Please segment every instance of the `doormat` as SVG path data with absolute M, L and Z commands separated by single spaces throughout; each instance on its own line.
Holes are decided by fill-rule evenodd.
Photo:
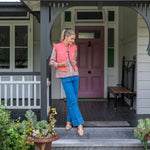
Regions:
M 85 102 L 90 102 L 91 100 L 91 102 L 104 101 L 108 101 L 108 99 L 104 98 L 84 98 L 86 99 L 82 98 L 78 98 L 78 101 Z
M 95 98 L 97 99 L 92 98 L 86 99 L 88 98 L 83 99 L 85 98 L 78 98 L 78 102 L 93 102 L 104 101 L 108 101 L 108 99 L 104 98 Z M 63 100 L 66 101 L 66 98 Z
M 130 127 L 131 125 L 126 121 L 85 121 L 84 126 L 89 127 Z

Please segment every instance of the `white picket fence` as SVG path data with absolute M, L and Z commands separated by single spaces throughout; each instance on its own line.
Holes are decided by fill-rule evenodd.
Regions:
M 31 74 L 22 75 L 16 74 L 10 75 L 0 75 L 0 105 L 2 105 L 6 107 L 8 109 L 40 109 L 41 107 L 41 87 L 40 74 L 36 73 L 29 73 Z

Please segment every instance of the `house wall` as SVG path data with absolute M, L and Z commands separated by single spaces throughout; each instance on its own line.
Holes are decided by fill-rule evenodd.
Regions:
M 129 8 L 125 7 L 120 7 L 119 10 L 119 62 L 122 62 L 122 59 L 124 55 L 129 61 L 129 59 L 133 59 L 133 56 L 135 56 L 137 52 L 137 13 L 133 10 Z M 119 80 L 121 83 L 121 73 L 120 75 L 122 68 L 121 63 L 119 63 Z
M 132 60 L 134 55 L 135 57 L 137 53 L 137 13 L 133 10 L 129 8 L 125 7 L 120 7 L 119 10 L 119 62 L 122 62 L 122 59 L 124 55 L 127 60 Z M 119 83 L 121 83 L 122 69 L 122 63 L 119 63 Z M 136 78 L 137 73 L 135 68 L 135 80 L 134 89 L 136 92 L 136 84 L 137 76 Z M 134 108 L 136 108 L 136 100 L 134 100 Z M 126 99 L 126 102 L 130 104 L 130 100 Z
M 53 66 L 51 71 L 52 73 L 52 80 L 51 78 L 52 82 L 51 90 L 52 92 L 52 99 L 59 99 L 63 97 L 61 95 L 62 91 L 61 93 L 62 88 L 61 81 L 60 79 L 56 79 L 55 76 L 56 76 L 56 72 L 53 68 Z M 55 21 L 53 25 L 51 35 L 52 43 L 58 43 L 60 42 L 61 30 L 61 18 L 62 17 L 58 16 Z
M 150 114 L 150 57 L 147 52 L 146 50 L 148 45 L 149 39 L 149 32 L 147 26 L 145 22 L 140 15 L 138 15 L 137 28 L 137 114 Z
M 34 28 L 33 33 L 33 71 L 36 72 L 40 72 L 40 24 L 37 20 L 36 17 L 34 17 L 33 22 L 33 30 Z M 60 80 L 55 78 L 55 72 L 56 72 L 52 67 L 52 90 L 51 88 L 52 92 L 52 99 L 60 99 L 61 97 L 61 84 Z M 51 34 L 52 44 L 53 42 L 57 43 L 59 42 L 61 33 L 61 27 L 60 29 L 61 25 L 60 22 L 61 20 L 60 15 L 55 21 L 53 25 Z M 51 51 L 50 49 L 49 52 Z

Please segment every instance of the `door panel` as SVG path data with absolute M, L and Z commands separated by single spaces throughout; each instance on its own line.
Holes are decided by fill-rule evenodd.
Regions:
M 80 76 L 79 81 L 79 97 L 89 98 L 100 97 L 104 97 L 104 27 L 78 27 L 80 26 L 76 27 L 76 34 L 77 36 L 76 41 L 78 48 L 78 58 L 79 76 Z M 84 29 L 87 33 L 89 29 L 89 33 L 92 34 L 93 30 L 94 32 L 91 39 L 89 39 L 79 34 L 81 30 L 85 36 Z M 78 35 L 80 35 L 79 38 L 78 39 Z M 98 34 L 95 33 L 98 31 Z

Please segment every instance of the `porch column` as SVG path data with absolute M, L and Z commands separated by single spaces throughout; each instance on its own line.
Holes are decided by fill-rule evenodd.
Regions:
M 49 24 L 49 4 L 50 3 L 41 1 L 40 14 L 40 41 L 41 55 L 40 60 L 41 78 L 41 120 L 47 120 L 48 113 L 49 101 L 49 100 L 51 96 L 49 91 L 47 91 L 47 81 L 48 73 L 50 76 L 50 69 L 48 69 L 48 60 L 50 53 L 50 42 L 49 38 L 50 36 L 48 31 L 49 27 L 48 28 Z

